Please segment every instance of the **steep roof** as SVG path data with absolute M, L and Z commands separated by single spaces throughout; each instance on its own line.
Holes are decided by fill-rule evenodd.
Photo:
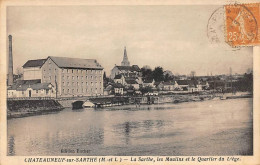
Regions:
M 31 80 L 17 80 L 16 84 L 19 85 L 30 84 L 34 84 L 41 83 L 41 79 L 35 79 Z
M 198 81 L 194 80 L 177 80 L 178 85 L 186 85 L 193 86 L 198 84 Z
M 61 57 L 49 56 L 49 58 L 53 60 L 56 64 L 58 67 L 63 68 L 76 68 L 93 69 L 103 69 L 103 67 L 96 61 L 98 60 L 92 59 L 83 59 L 77 58 Z
M 113 89 L 113 86 L 112 85 L 108 85 L 104 90 L 105 91 L 109 91 Z
M 191 80 L 177 80 L 178 85 L 189 85 L 191 82 Z
M 132 65 L 132 69 L 136 71 L 140 71 L 140 69 L 138 65 Z
M 163 82 L 163 85 L 175 85 L 175 82 Z
M 17 80 L 15 84 L 13 84 L 10 88 L 9 86 L 8 90 L 16 90 L 19 86 L 30 85 L 41 83 L 41 79 L 36 79 L 32 80 Z
M 121 79 L 123 77 L 121 76 L 123 75 L 119 74 L 115 76 L 114 79 Z
M 47 59 L 39 59 L 35 60 L 29 60 L 22 66 L 23 68 L 34 67 L 40 67 L 44 64 Z
M 115 83 L 113 86 L 115 87 L 113 88 L 124 88 L 124 86 L 123 85 L 119 83 Z
M 133 65 L 131 66 L 115 66 L 120 70 L 132 71 L 136 71 L 139 72 L 140 70 L 140 69 L 137 65 Z
M 135 81 L 139 78 L 135 77 L 125 77 L 125 80 L 128 81 Z
M 138 84 L 136 81 L 136 80 L 131 79 L 127 79 L 125 80 L 127 84 Z
M 159 85 L 163 82 L 154 82 L 154 85 L 158 86 Z

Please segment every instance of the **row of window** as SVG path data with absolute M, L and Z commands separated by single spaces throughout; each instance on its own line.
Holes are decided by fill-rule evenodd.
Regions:
M 103 72 L 100 70 L 90 70 L 76 69 L 62 69 L 62 73 L 84 73 L 84 72 L 88 73 L 92 73 L 93 75 L 93 73 L 100 74 Z
M 51 68 L 47 69 L 50 71 L 53 69 Z M 54 71 L 57 71 L 56 67 L 55 69 L 54 67 Z M 46 71 L 44 68 L 44 73 Z
M 102 80 L 102 78 L 100 75 L 99 77 L 95 76 L 85 76 L 86 79 L 88 79 L 88 78 L 92 80 L 94 79 L 96 80 L 100 79 L 98 80 Z M 81 76 L 71 76 L 72 80 L 74 80 L 76 78 L 78 81 L 81 77 L 81 79 L 84 79 L 84 76 L 79 77 Z M 65 78 L 64 74 L 62 77 L 63 81 Z M 67 79 L 70 79 L 70 76 L 66 76 Z
M 94 73 L 97 74 L 102 74 L 102 70 L 89 70 L 75 69 L 62 69 L 62 73 L 85 73 L 83 72 L 94 74 Z M 47 69 L 49 70 L 49 74 L 50 72 L 51 74 L 52 68 Z M 54 68 L 54 72 L 58 71 L 56 70 L 58 69 Z M 46 72 L 45 68 L 44 71 L 43 69 L 44 73 Z
M 98 80 L 98 77 L 96 76 L 90 76 L 89 79 L 94 80 Z M 75 80 L 75 77 L 78 81 L 80 78 L 79 76 L 72 76 L 72 80 Z M 47 76 L 49 80 L 53 79 L 52 78 L 52 76 Z M 100 82 L 102 79 L 102 78 L 100 75 L 99 78 Z M 65 78 L 66 77 L 62 76 L 62 79 L 65 80 Z M 56 74 L 54 77 L 54 80 L 56 80 Z M 68 81 L 70 78 L 68 75 L 67 77 Z M 83 80 L 83 76 L 81 76 L 82 81 Z M 43 76 L 45 80 L 46 76 L 45 76 Z M 86 76 L 86 79 L 88 79 L 88 76 Z
M 43 76 L 44 79 L 47 78 L 50 80 L 53 78 L 50 76 Z M 56 74 L 54 77 L 54 80 L 56 80 Z
M 86 82 L 86 83 L 83 82 L 82 81 L 81 86 L 85 85 L 88 86 L 89 85 L 94 86 L 94 83 L 96 87 L 98 83 L 96 82 L 89 82 L 91 83 Z M 71 85 L 74 86 L 75 86 L 75 83 L 78 87 L 79 86 L 79 82 L 72 82 Z M 70 82 L 68 82 L 65 84 L 65 82 L 62 82 L 63 87 L 64 86 L 66 86 L 64 85 L 70 86 Z M 100 81 L 99 83 L 100 87 L 102 84 Z
M 94 93 L 92 92 L 97 93 L 98 92 L 98 88 L 93 89 L 92 87 L 89 91 L 89 89 L 84 89 L 86 90 L 82 89 L 83 90 L 75 89 L 77 90 L 73 89 L 66 89 L 68 90 L 62 89 L 62 93 L 65 94 L 65 91 L 68 95 L 71 91 L 74 95 L 75 92 L 77 92 L 77 93 L 81 91 L 82 93 L 87 92 L 88 93 L 89 92 Z M 100 88 L 100 93 L 102 90 L 102 88 Z
M 49 90 L 50 89 L 46 89 L 45 92 L 45 94 L 49 94 Z M 39 93 L 39 90 L 35 90 L 37 91 L 34 93 L 38 94 Z M 23 96 L 25 93 L 25 91 L 22 91 Z M 51 92 L 53 93 L 53 90 L 50 91 Z M 40 91 L 44 91 L 45 90 L 40 90 Z M 13 92 L 12 93 L 13 95 Z

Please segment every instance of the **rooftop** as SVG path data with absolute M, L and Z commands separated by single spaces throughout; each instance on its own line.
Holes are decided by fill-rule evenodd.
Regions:
M 124 86 L 123 85 L 119 83 L 115 83 L 113 86 L 115 87 L 113 88 L 124 88 Z
M 98 60 L 92 59 L 83 59 L 77 58 L 61 57 L 49 56 L 49 58 L 53 60 L 56 65 L 61 68 L 76 68 L 93 69 L 103 69 L 103 67 L 96 61 Z
M 86 59 L 76 58 L 62 57 L 50 56 L 46 59 L 28 60 L 23 66 L 23 68 L 34 67 L 42 67 L 43 65 L 49 57 L 58 67 L 63 68 L 76 68 L 93 69 L 103 69 L 103 67 L 96 61 L 98 60 L 92 59 Z
M 178 85 L 185 85 L 198 84 L 198 82 L 194 80 L 177 80 Z
M 130 79 L 126 79 L 126 83 L 129 84 L 139 84 L 135 81 L 137 80 Z
M 36 60 L 29 60 L 22 66 L 23 68 L 34 67 L 42 67 L 42 66 L 45 62 L 47 59 L 38 59 Z
M 105 91 L 109 91 L 113 89 L 113 86 L 112 85 L 108 85 L 104 90 Z
M 163 85 L 175 85 L 175 82 L 163 82 Z
M 35 79 L 31 80 L 17 80 L 16 85 L 20 85 L 29 84 L 34 84 L 41 83 L 41 79 Z
M 130 66 L 115 66 L 120 70 L 124 70 L 131 71 L 135 71 L 139 72 L 140 70 L 140 69 L 137 65 L 134 65 Z
M 121 76 L 123 75 L 119 74 L 115 76 L 114 79 L 121 79 L 123 77 Z

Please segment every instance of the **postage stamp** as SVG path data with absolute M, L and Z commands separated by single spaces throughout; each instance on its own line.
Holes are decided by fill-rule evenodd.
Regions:
M 227 43 L 233 47 L 242 46 L 249 46 L 260 45 L 260 37 L 259 33 L 260 25 L 260 5 L 259 3 L 255 3 L 253 4 L 246 4 L 226 5 L 225 8 L 225 39 Z

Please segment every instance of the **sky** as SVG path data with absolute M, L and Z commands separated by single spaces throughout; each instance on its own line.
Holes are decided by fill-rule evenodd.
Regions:
M 184 6 L 178 6 L 13 6 L 7 8 L 7 35 L 13 35 L 13 49 L 14 71 L 23 65 L 27 60 L 47 58 L 49 56 L 71 57 L 89 59 L 96 59 L 104 68 L 109 76 L 110 70 L 116 65 L 120 65 L 123 58 L 124 46 L 126 46 L 128 58 L 132 66 L 134 64 L 141 66 L 148 65 L 152 68 L 160 65 L 165 70 L 169 70 L 176 74 L 188 74 L 192 71 L 196 71 L 196 75 L 219 74 L 228 74 L 231 66 L 233 73 L 245 73 L 248 68 L 252 68 L 253 62 L 253 52 L 251 47 L 247 47 L 236 50 L 230 47 L 226 43 L 212 44 L 207 35 L 207 27 L 208 21 L 211 15 L 219 6 L 208 6 L 204 5 Z

